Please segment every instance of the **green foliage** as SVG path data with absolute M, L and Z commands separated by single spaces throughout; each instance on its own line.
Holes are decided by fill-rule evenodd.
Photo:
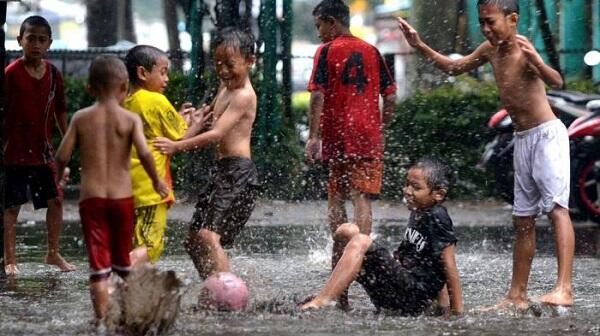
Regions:
M 409 163 L 423 156 L 434 156 L 446 161 L 455 170 L 456 182 L 451 191 L 452 196 L 458 198 L 491 194 L 491 186 L 485 186 L 490 181 L 486 174 L 474 169 L 485 144 L 489 139 L 485 126 L 487 119 L 499 108 L 499 100 L 495 86 L 491 83 L 477 82 L 469 78 L 461 78 L 456 84 L 443 86 L 428 92 L 419 92 L 397 106 L 395 120 L 386 135 L 385 169 L 383 195 L 387 198 L 401 198 L 403 183 Z

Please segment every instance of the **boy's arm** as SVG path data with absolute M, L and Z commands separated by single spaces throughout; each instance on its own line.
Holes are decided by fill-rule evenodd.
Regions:
M 408 43 L 422 54 L 426 58 L 431 60 L 437 68 L 451 75 L 458 75 L 475 69 L 487 62 L 486 52 L 491 46 L 489 42 L 485 42 L 478 47 L 474 52 L 457 60 L 453 60 L 446 56 L 439 53 L 431 48 L 420 39 L 418 32 L 403 19 L 398 17 L 400 31 L 402 31 Z
M 319 159 L 320 145 L 320 120 L 322 111 L 324 104 L 324 96 L 323 92 L 317 90 L 311 92 L 309 110 L 309 136 L 305 148 L 305 158 L 309 163 L 313 163 Z M 384 116 L 386 112 L 384 101 Z
M 59 129 L 61 136 L 64 136 L 66 132 L 68 123 L 67 109 L 65 100 L 64 85 L 64 81 L 62 76 L 57 70 L 57 84 L 55 96 L 55 108 L 56 106 L 55 115 L 57 125 Z
M 462 291 L 460 283 L 459 275 L 455 259 L 455 245 L 452 244 L 443 249 L 442 256 L 442 261 L 444 266 L 446 277 L 446 285 L 450 301 L 450 308 L 452 314 L 458 315 L 463 313 L 463 308 Z
M 524 53 L 536 74 L 549 86 L 554 89 L 562 89 L 564 85 L 563 79 L 560 73 L 551 67 L 545 64 L 542 58 L 531 43 L 527 38 L 521 35 L 517 35 L 517 42 L 523 53 Z
M 162 198 L 166 198 L 169 193 L 168 187 L 160 177 L 157 172 L 154 159 L 146 143 L 146 139 L 143 133 L 143 129 L 142 122 L 140 117 L 132 114 L 133 124 L 132 142 L 136 149 L 138 156 L 143 167 L 152 181 L 155 190 Z
M 178 152 L 192 150 L 204 147 L 210 144 L 219 142 L 230 130 L 234 128 L 253 102 L 254 94 L 249 92 L 242 92 L 234 98 L 233 98 L 224 112 L 215 123 L 212 129 L 208 131 L 195 136 L 191 138 L 175 142 L 168 139 L 160 137 L 153 140 L 153 145 L 164 154 L 172 154 Z
M 55 155 L 55 160 L 57 167 L 57 183 L 59 183 L 63 180 L 65 168 L 70 159 L 75 146 L 77 141 L 77 132 L 78 114 L 76 113 L 73 117 L 69 126 L 66 130 L 63 137 L 58 149 Z
M 396 98 L 396 94 L 390 94 L 383 97 L 382 119 L 383 123 L 384 129 L 387 129 L 390 125 L 394 118 L 394 114 Z

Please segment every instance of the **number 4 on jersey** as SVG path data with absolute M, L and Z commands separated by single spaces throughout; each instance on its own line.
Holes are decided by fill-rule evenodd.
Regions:
M 367 83 L 367 79 L 364 72 L 363 54 L 355 52 L 351 54 L 346 63 L 342 75 L 342 83 L 345 85 L 355 85 L 357 93 L 364 93 L 364 90 Z

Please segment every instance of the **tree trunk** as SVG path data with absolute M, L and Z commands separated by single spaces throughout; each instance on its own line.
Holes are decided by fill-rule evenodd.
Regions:
M 119 36 L 119 40 L 124 40 L 129 41 L 135 43 L 137 42 L 133 17 L 133 9 L 132 0 L 120 0 L 119 3 L 119 9 L 117 13 L 119 20 L 119 29 L 120 31 Z
M 165 23 L 167 31 L 169 47 L 169 51 L 172 67 L 175 71 L 182 71 L 182 54 L 180 45 L 178 25 L 177 10 L 177 0 L 163 0 L 163 8 Z
M 413 1 L 412 10 L 413 25 L 416 28 L 424 42 L 437 51 L 446 55 L 455 52 L 457 34 L 459 1 L 453 0 L 432 0 L 430 1 Z M 448 77 L 433 66 L 430 61 L 425 60 L 421 56 L 417 56 L 416 65 L 416 74 L 413 74 L 413 83 L 422 88 L 429 88 L 437 86 Z
M 86 18 L 88 45 L 90 47 L 104 47 L 112 45 L 117 42 L 117 20 L 117 0 L 86 0 L 87 13 Z

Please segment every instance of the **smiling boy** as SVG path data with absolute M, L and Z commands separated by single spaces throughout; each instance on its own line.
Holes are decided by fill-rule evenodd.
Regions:
M 487 40 L 472 53 L 458 60 L 453 60 L 433 50 L 422 41 L 416 31 L 403 19 L 399 18 L 399 25 L 410 45 L 435 64 L 440 69 L 450 74 L 455 75 L 470 71 L 488 62 L 492 65 L 501 100 L 511 117 L 516 127 L 514 158 L 515 177 L 513 215 L 516 232 L 516 241 L 514 246 L 513 271 L 511 286 L 506 296 L 495 308 L 500 308 L 511 305 L 523 310 L 528 307 L 527 285 L 535 250 L 535 228 L 536 216 L 541 212 L 547 214 L 555 229 L 558 269 L 557 283 L 551 292 L 538 298 L 542 302 L 554 305 L 572 306 L 573 298 L 571 281 L 574 253 L 574 232 L 568 211 L 570 180 L 570 159 L 568 135 L 565 126 L 553 113 L 546 97 L 545 84 L 555 88 L 562 88 L 563 81 L 559 73 L 545 64 L 531 43 L 524 37 L 517 34 L 519 6 L 517 0 L 478 0 L 480 28 Z
M 253 211 L 258 189 L 258 178 L 256 168 L 252 160 L 250 147 L 252 126 L 256 116 L 256 96 L 249 77 L 249 73 L 255 61 L 255 43 L 252 34 L 235 28 L 225 28 L 217 34 L 214 53 L 216 72 L 220 80 L 220 88 L 212 105 L 204 108 L 203 115 L 212 113 L 213 119 L 211 129 L 194 137 L 176 142 L 163 137 L 156 138 L 153 143 L 162 153 L 169 154 L 201 148 L 211 144 L 216 144 L 217 168 L 209 183 L 201 189 L 185 246 L 202 278 L 220 272 L 229 272 L 229 261 L 223 247 L 230 247 L 243 228 Z

